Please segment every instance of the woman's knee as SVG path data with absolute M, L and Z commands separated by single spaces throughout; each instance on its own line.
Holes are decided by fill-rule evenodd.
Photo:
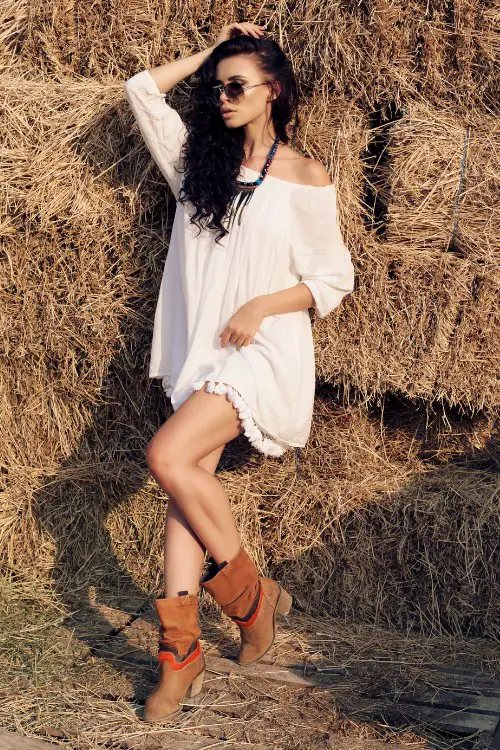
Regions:
M 146 458 L 149 469 L 154 476 L 160 474 L 165 479 L 179 475 L 188 468 L 206 462 L 204 468 L 214 473 L 221 453 L 226 443 L 241 432 L 241 428 L 234 425 L 235 411 L 231 404 L 219 396 L 215 397 L 200 390 L 194 392 L 169 418 L 160 428 L 150 441 L 146 450 Z
M 155 478 L 160 477 L 164 481 L 174 473 L 175 466 L 180 464 L 176 460 L 174 448 L 170 449 L 169 440 L 160 439 L 156 434 L 148 444 L 146 450 L 146 460 L 149 470 Z

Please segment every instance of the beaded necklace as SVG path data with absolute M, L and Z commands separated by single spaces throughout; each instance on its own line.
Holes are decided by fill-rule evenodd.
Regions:
M 263 181 L 271 164 L 277 150 L 281 137 L 277 135 L 269 151 L 263 168 L 258 178 L 253 181 L 236 181 L 236 191 L 231 200 L 229 214 L 229 230 L 235 219 L 238 216 L 238 225 L 241 225 L 241 219 L 244 207 L 248 204 L 255 190 Z

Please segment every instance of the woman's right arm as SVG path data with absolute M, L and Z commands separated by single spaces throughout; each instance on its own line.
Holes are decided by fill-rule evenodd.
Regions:
M 155 82 L 160 92 L 164 94 L 171 90 L 182 80 L 192 75 L 212 52 L 215 48 L 215 45 L 190 56 L 172 61 L 148 70 L 149 73 Z
M 160 92 L 166 93 L 185 78 L 193 74 L 204 61 L 220 43 L 236 35 L 246 35 L 261 38 L 264 33 L 262 27 L 250 22 L 242 22 L 228 24 L 222 27 L 214 43 L 214 45 L 191 56 L 173 61 L 149 70 L 150 75 L 154 80 Z
M 194 73 L 215 47 L 210 47 L 191 56 L 163 64 L 151 70 L 145 69 L 137 73 L 124 83 L 124 91 L 141 133 L 147 147 L 168 183 L 177 201 L 178 200 L 182 177 L 181 152 L 188 131 L 178 112 L 166 102 L 165 93 L 172 89 L 178 82 Z

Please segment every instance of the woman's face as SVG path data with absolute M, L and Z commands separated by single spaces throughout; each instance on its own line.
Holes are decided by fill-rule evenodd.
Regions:
M 266 117 L 270 117 L 272 90 L 270 85 L 261 85 L 245 90 L 240 102 L 230 101 L 223 89 L 220 94 L 218 105 L 223 120 L 228 128 L 240 127 L 266 113 Z M 237 55 L 221 60 L 218 64 L 216 70 L 216 83 L 227 84 L 233 81 L 240 82 L 243 87 L 261 83 L 270 80 L 269 76 L 263 73 L 256 63 L 256 58 L 252 55 Z M 231 110 L 230 114 L 223 116 L 222 111 L 226 109 Z

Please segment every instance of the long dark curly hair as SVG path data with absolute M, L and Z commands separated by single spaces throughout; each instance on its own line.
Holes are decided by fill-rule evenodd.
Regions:
M 218 106 L 211 103 L 212 88 L 215 84 L 217 63 L 224 58 L 244 54 L 253 54 L 263 73 L 274 81 L 279 81 L 281 89 L 271 104 L 271 118 L 281 142 L 288 144 L 290 139 L 286 129 L 293 117 L 292 142 L 294 142 L 299 124 L 298 104 L 299 96 L 298 84 L 290 62 L 279 45 L 271 39 L 240 35 L 220 43 L 204 61 L 194 74 L 188 109 L 183 118 L 188 129 L 182 153 L 184 177 L 178 200 L 183 203 L 190 202 L 196 209 L 189 220 L 199 228 L 219 230 L 216 242 L 229 233 L 223 223 L 231 200 L 235 194 L 237 179 L 244 156 L 244 126 L 232 129 L 226 128 Z

